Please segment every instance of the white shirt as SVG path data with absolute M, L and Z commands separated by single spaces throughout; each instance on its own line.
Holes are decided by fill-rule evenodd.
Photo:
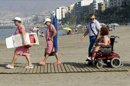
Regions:
M 95 34 L 97 35 L 98 34 L 98 32 L 101 29 L 101 26 L 100 23 L 95 19 L 94 22 L 93 22 L 92 23 L 90 22 L 87 24 L 87 28 L 89 33 L 89 36 L 95 36 Z M 90 27 L 90 24 L 91 24 L 91 27 Z M 91 30 L 91 27 L 92 27 L 92 30 Z M 92 30 L 94 30 L 92 31 Z M 94 33 L 93 32 L 94 31 Z M 95 34 L 94 33 L 95 33 Z

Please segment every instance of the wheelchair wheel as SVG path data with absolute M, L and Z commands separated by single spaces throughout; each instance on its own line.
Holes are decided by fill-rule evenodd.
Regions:
M 102 61 L 97 61 L 95 65 L 96 65 L 97 68 L 102 68 L 104 64 L 103 63 Z
M 111 67 L 115 68 L 120 67 L 122 63 L 121 62 L 120 58 L 113 58 L 110 63 L 111 63 Z

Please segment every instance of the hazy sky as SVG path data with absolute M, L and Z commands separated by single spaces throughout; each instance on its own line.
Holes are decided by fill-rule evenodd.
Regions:
M 63 5 L 69 5 L 73 3 L 75 3 L 81 0 L 0 0 L 0 16 L 4 15 L 7 16 L 7 15 L 9 16 L 15 14 L 13 15 L 26 14 L 24 15 L 38 14 L 42 12 L 42 13 L 54 10 L 56 8 Z

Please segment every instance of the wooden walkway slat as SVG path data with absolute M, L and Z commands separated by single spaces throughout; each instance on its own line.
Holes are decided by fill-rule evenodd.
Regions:
M 55 69 L 53 63 L 51 63 L 51 72 L 54 73 L 55 71 Z
M 12 72 L 16 72 L 19 71 L 20 65 L 21 64 L 16 64 L 16 66 L 13 70 Z
M 49 73 L 53 72 L 51 70 L 51 64 L 48 64 L 48 73 Z
M 33 73 L 33 71 L 35 68 L 31 69 L 28 71 L 31 73 Z M 33 67 L 35 67 L 35 64 L 33 64 Z
M 60 65 L 63 73 L 67 72 L 66 71 L 63 64 Z
M 69 63 L 63 63 L 60 65 L 56 65 L 51 63 L 47 63 L 45 66 L 41 66 L 34 64 L 33 63 L 34 67 L 33 69 L 27 69 L 25 68 L 25 64 L 16 64 L 15 68 L 13 69 L 4 69 L 1 65 L 0 70 L 0 74 L 42 74 L 57 73 L 80 73 L 95 72 L 125 72 L 130 71 L 130 67 L 128 66 L 126 66 L 122 67 L 124 66 L 117 68 L 113 68 L 107 67 L 103 66 L 105 67 L 99 69 L 95 67 L 87 66 L 87 64 L 85 63 L 79 63 L 69 62 L 71 63 L 67 62 Z
M 70 70 L 67 66 L 67 64 L 63 64 L 65 69 L 67 73 L 70 73 Z
M 73 70 L 73 72 L 77 72 L 76 68 L 73 66 L 73 63 L 70 63 L 71 67 Z
M 34 65 L 33 72 L 31 73 L 36 73 L 37 69 L 37 65 Z
M 55 73 L 58 73 L 58 70 L 57 65 L 53 64 L 55 71 Z
M 44 73 L 47 73 L 48 71 L 48 64 L 45 65 Z
M 26 69 L 25 73 L 30 73 L 31 69 Z
M 14 68 L 16 69 L 12 69 L 15 70 L 11 73 L 15 72 L 18 73 L 22 71 L 24 66 L 26 65 L 24 64 L 16 64 L 18 65 Z M 8 70 L 9 70 L 9 69 L 8 68 Z
M 60 65 L 57 65 L 57 66 L 59 73 L 62 73 L 62 70 Z
M 86 64 L 87 63 L 83 63 L 82 67 L 86 72 L 90 71 L 86 68 L 88 68 Z
M 78 72 L 82 72 L 82 70 L 79 65 L 79 63 L 74 63 L 74 65 Z
M 86 72 L 85 71 L 83 67 L 83 64 L 81 63 L 77 63 L 77 65 L 82 72 Z
M 73 65 L 77 71 L 77 72 L 81 72 L 80 67 L 79 69 L 77 63 L 73 63 Z
M 46 66 L 41 66 L 41 73 L 44 73 L 45 67 Z
M 40 73 L 41 71 L 41 66 L 37 66 L 37 73 Z
M 66 64 L 66 65 L 70 71 L 70 72 L 74 72 L 74 71 L 71 66 L 70 64 Z

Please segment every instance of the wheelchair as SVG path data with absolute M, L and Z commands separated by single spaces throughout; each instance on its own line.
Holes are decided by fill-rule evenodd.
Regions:
M 100 49 L 97 53 L 95 58 L 94 61 L 93 66 L 94 64 L 97 68 L 101 68 L 105 65 L 110 66 L 108 67 L 116 68 L 121 66 L 122 65 L 119 54 L 115 53 L 114 51 L 114 47 L 115 39 L 120 37 L 116 36 L 110 36 L 111 45 L 109 46 L 105 46 Z

